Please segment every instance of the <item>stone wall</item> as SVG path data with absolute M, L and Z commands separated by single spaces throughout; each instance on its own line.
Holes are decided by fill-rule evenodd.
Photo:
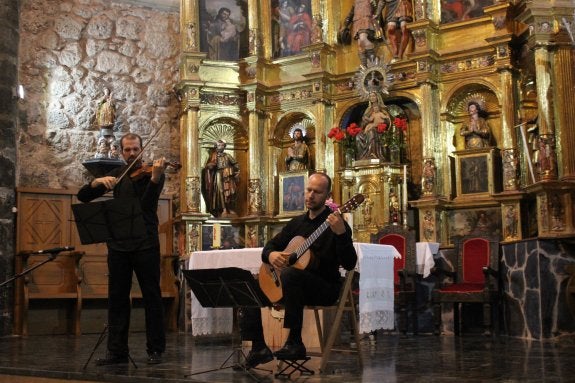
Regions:
M 575 249 L 573 243 L 559 240 L 528 240 L 513 244 L 503 245 L 502 250 L 501 273 L 503 290 L 503 304 L 504 332 L 508 335 L 518 337 L 536 339 L 550 338 L 575 332 L 575 319 L 567 306 L 566 289 L 570 275 L 566 272 L 566 266 L 575 264 Z
M 23 0 L 21 5 L 20 80 L 26 90 L 26 99 L 22 102 L 17 146 L 19 159 L 18 186 L 50 188 L 78 188 L 91 176 L 80 163 L 94 156 L 100 131 L 95 120 L 95 113 L 106 88 L 110 89 L 116 110 L 115 137 L 130 131 L 142 135 L 144 144 L 161 125 L 166 124 L 146 151 L 145 159 L 162 156 L 176 161 L 179 156 L 178 102 L 173 91 L 174 86 L 179 80 L 178 70 L 180 49 L 179 24 L 179 9 L 171 10 L 138 6 L 134 2 L 87 0 Z M 170 175 L 164 192 L 177 192 L 178 175 Z
M 15 221 L 12 209 L 15 203 L 16 165 L 16 158 L 15 141 L 17 126 L 18 105 L 17 100 L 13 95 L 13 89 L 17 88 L 18 22 L 18 0 L 0 0 L 0 33 L 1 37 L 0 42 L 0 133 L 0 184 L 0 282 L 5 280 L 13 274 L 14 266 L 14 252 L 15 244 L 14 233 Z M 11 332 L 12 319 L 11 310 L 13 303 L 10 287 L 5 285 L 0 291 L 0 335 L 5 335 Z

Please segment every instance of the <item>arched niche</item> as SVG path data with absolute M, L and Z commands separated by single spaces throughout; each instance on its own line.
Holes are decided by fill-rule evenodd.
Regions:
M 305 142 L 308 146 L 309 150 L 309 165 L 308 169 L 315 169 L 315 123 L 312 117 L 305 113 L 301 112 L 292 112 L 280 117 L 273 131 L 270 140 L 270 147 L 272 147 L 277 158 L 276 164 L 278 173 L 286 170 L 285 159 L 287 155 L 287 148 L 292 145 L 293 141 L 292 135 L 294 129 L 299 128 L 305 133 Z
M 249 142 L 247 132 L 241 122 L 232 117 L 226 116 L 222 117 L 217 117 L 207 121 L 200 127 L 199 141 L 200 155 L 200 167 L 204 168 L 211 150 L 215 147 L 215 143 L 219 140 L 225 141 L 226 145 L 225 151 L 233 156 L 240 166 L 240 180 L 237 191 L 237 201 L 236 212 L 239 217 L 243 216 L 247 214 L 247 194 L 248 154 Z M 203 212 L 206 212 L 205 202 L 202 197 L 201 207 Z

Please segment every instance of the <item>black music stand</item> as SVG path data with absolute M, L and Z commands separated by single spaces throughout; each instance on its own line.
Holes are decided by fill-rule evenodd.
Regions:
M 146 235 L 146 230 L 139 201 L 131 198 L 116 198 L 87 203 L 72 204 L 72 209 L 82 245 L 106 242 L 112 240 L 122 240 L 143 237 Z
M 253 275 L 247 270 L 235 267 L 210 269 L 182 270 L 188 284 L 198 300 L 203 307 L 214 308 L 266 307 L 271 304 L 257 283 Z M 186 376 L 189 376 L 206 373 L 224 369 L 231 368 L 244 371 L 257 381 L 260 381 L 250 370 L 239 362 L 241 360 L 245 361 L 246 357 L 240 346 L 234 347 L 234 351 L 224 360 L 220 367 L 190 374 Z M 230 359 L 236 355 L 236 363 L 230 365 L 226 365 Z

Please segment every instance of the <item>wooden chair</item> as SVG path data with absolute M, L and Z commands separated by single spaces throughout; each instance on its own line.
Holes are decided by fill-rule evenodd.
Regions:
M 363 365 L 362 357 L 359 349 L 360 341 L 359 328 L 354 295 L 352 289 L 353 282 L 356 272 L 353 270 L 347 272 L 344 281 L 338 300 L 333 306 L 308 306 L 307 309 L 313 309 L 320 346 L 320 354 L 315 354 L 310 352 L 309 355 L 321 357 L 320 368 L 320 372 L 324 372 L 332 352 L 341 352 L 356 353 L 358 362 L 360 369 Z M 351 317 L 351 325 L 357 349 L 339 347 L 335 347 L 336 340 L 339 335 L 344 312 L 349 312 Z M 320 316 L 320 310 L 335 310 L 335 318 L 330 322 L 329 326 L 324 326 L 327 330 L 325 335 Z
M 418 333 L 418 320 L 416 290 L 416 284 L 419 278 L 416 268 L 416 257 L 415 232 L 398 225 L 388 225 L 379 230 L 377 233 L 371 235 L 371 242 L 381 244 L 394 246 L 401 255 L 401 258 L 394 258 L 394 299 L 396 308 L 399 313 L 399 330 L 405 334 L 408 329 L 408 322 L 409 312 L 411 310 L 413 331 L 414 335 Z
M 496 239 L 481 237 L 465 236 L 456 242 L 457 266 L 457 272 L 443 270 L 439 268 L 435 269 L 438 274 L 444 274 L 453 278 L 454 283 L 446 285 L 440 283 L 431 294 L 434 308 L 434 322 L 436 335 L 440 334 L 442 306 L 445 303 L 453 304 L 454 316 L 454 333 L 461 334 L 461 319 L 460 304 L 465 303 L 481 303 L 483 307 L 483 324 L 485 333 L 490 334 L 492 330 L 492 309 L 497 304 L 499 295 L 499 278 L 498 274 L 499 254 L 499 243 Z

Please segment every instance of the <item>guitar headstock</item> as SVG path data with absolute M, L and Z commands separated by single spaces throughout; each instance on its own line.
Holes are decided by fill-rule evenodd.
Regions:
M 338 209 L 339 213 L 341 214 L 349 212 L 355 210 L 365 199 L 364 195 L 359 193 L 355 195 L 343 205 Z

